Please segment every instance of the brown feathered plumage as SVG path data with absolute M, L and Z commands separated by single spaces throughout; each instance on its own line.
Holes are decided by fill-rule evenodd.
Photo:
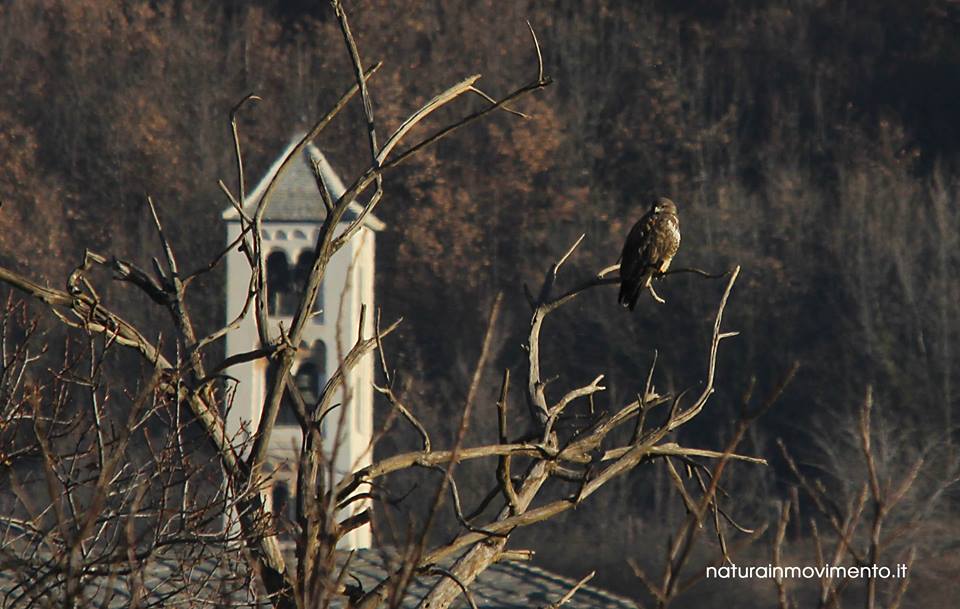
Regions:
M 642 290 L 649 288 L 654 277 L 667 271 L 671 261 L 677 252 L 680 244 L 680 231 L 676 205 L 669 199 L 661 197 L 656 199 L 649 210 L 632 228 L 626 240 L 621 257 L 620 275 L 621 279 L 621 287 L 619 297 L 620 304 L 633 311 Z

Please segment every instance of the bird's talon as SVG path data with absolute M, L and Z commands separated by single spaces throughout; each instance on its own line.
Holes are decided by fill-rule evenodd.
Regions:
M 652 285 L 651 284 L 648 288 L 654 300 L 661 304 L 665 304 L 667 302 L 657 294 L 654 289 Z

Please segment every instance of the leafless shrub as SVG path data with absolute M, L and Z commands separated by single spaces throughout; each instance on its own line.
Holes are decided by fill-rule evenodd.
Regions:
M 0 520 L 0 565 L 11 576 L 0 583 L 0 606 L 165 606 L 171 598 L 230 599 L 239 605 L 250 596 L 243 592 L 247 582 L 229 565 L 241 563 L 242 557 L 228 546 L 230 525 L 222 517 L 230 505 L 218 482 L 218 472 L 205 465 L 208 459 L 169 389 L 172 371 L 156 368 L 144 382 L 114 388 L 107 380 L 110 356 L 120 348 L 112 335 L 87 328 L 69 346 L 60 367 L 42 370 L 50 362 L 34 334 L 37 324 L 11 303 L 3 312 L 2 413 L 0 439 L 3 455 L 3 508 Z
M 945 494 L 960 478 L 960 461 L 952 450 L 949 435 L 907 437 L 903 427 L 874 407 L 873 387 L 869 387 L 855 418 L 838 417 L 817 434 L 820 457 L 814 474 L 796 461 L 781 440 L 780 448 L 786 463 L 803 492 L 802 501 L 796 497 L 783 503 L 773 547 L 774 565 L 782 565 L 790 549 L 787 529 L 792 518 L 800 518 L 800 505 L 808 505 L 814 513 L 807 523 L 816 566 L 885 567 L 896 573 L 897 577 L 884 579 L 874 574 L 861 580 L 825 576 L 819 579 L 815 606 L 837 608 L 855 601 L 868 609 L 883 607 L 893 609 L 903 606 L 918 548 L 929 549 L 951 542 L 944 529 L 937 527 L 937 513 L 943 506 Z M 796 586 L 787 580 L 776 579 L 779 606 L 784 609 L 801 606 L 791 591 Z M 790 557 L 802 556 L 807 550 L 790 552 Z M 804 525 L 797 521 L 797 531 Z

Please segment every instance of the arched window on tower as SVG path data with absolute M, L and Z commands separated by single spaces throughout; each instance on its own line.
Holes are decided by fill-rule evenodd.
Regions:
M 274 315 L 283 314 L 282 305 L 289 297 L 291 286 L 291 277 L 287 255 L 282 251 L 274 251 L 268 255 L 266 262 L 266 272 L 268 299 L 267 303 L 268 315 Z
M 305 403 L 307 413 L 312 413 L 322 390 L 327 380 L 326 363 L 326 348 L 323 341 L 317 340 L 309 351 L 304 355 L 298 366 L 294 375 L 295 384 Z M 284 397 L 276 421 L 277 426 L 299 426 L 293 399 L 288 392 L 284 392 Z M 272 382 L 273 378 L 273 372 L 268 367 L 267 376 L 268 387 Z
M 285 524 L 286 519 L 292 519 L 293 504 L 289 487 L 286 482 L 277 479 L 273 484 L 271 491 L 272 512 L 279 525 Z
M 320 389 L 318 379 L 318 372 L 316 364 L 311 361 L 305 361 L 299 367 L 296 374 L 296 384 L 305 403 L 311 409 L 315 405 L 319 396 Z
M 302 290 L 305 286 L 311 270 L 313 259 L 313 253 L 310 249 L 305 249 L 300 252 L 297 260 L 293 275 L 297 290 Z M 312 318 L 315 323 L 323 323 L 324 297 L 324 286 L 322 281 L 314 305 L 314 314 Z
M 285 390 L 283 396 L 279 411 L 275 422 L 277 426 L 299 426 L 296 414 L 294 403 L 289 391 Z M 271 387 L 273 383 L 275 374 L 272 366 L 268 366 L 266 374 L 267 387 Z
M 320 396 L 321 391 L 326 381 L 326 350 L 324 342 L 318 340 L 314 344 L 308 356 L 301 363 L 297 370 L 295 377 L 297 386 L 307 405 L 308 410 L 312 410 Z

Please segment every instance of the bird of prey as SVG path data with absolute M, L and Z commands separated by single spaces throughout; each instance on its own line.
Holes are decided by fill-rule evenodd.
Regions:
M 633 310 L 643 289 L 649 289 L 656 300 L 663 302 L 652 289 L 653 278 L 667 271 L 672 259 L 678 251 L 681 238 L 676 205 L 668 198 L 660 197 L 655 200 L 648 211 L 632 228 L 627 238 L 622 252 L 620 270 L 621 284 L 619 299 L 620 305 Z

